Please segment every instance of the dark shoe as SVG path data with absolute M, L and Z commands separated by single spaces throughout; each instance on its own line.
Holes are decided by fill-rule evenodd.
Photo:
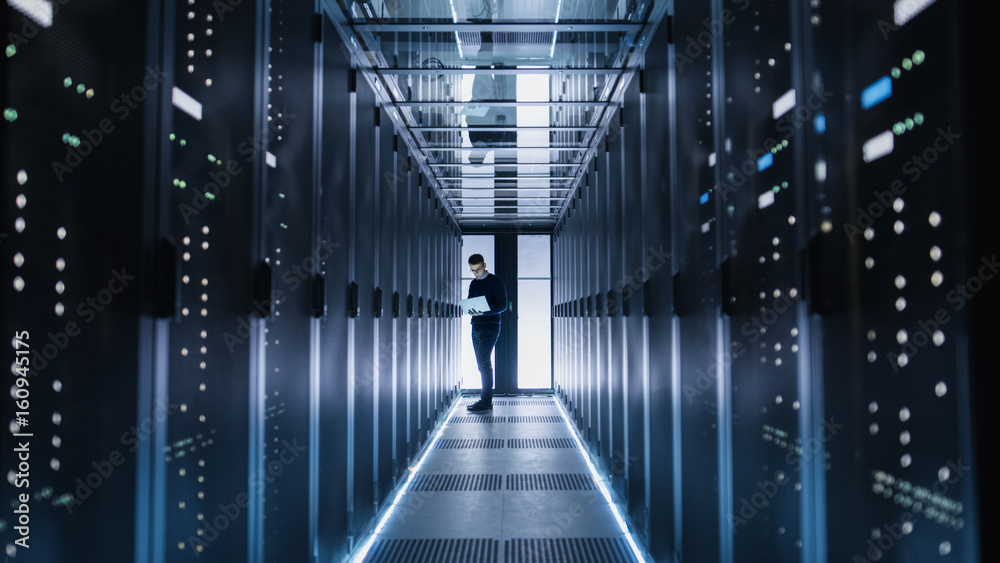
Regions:
M 483 412 L 492 410 L 493 407 L 492 402 L 485 402 L 481 400 L 468 406 L 467 409 L 470 412 Z

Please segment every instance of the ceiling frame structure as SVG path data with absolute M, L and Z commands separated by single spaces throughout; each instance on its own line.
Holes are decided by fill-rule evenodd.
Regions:
M 667 13 L 668 3 L 660 2 L 614 7 L 627 16 L 605 21 L 582 20 L 540 21 L 521 18 L 499 21 L 458 21 L 452 4 L 452 21 L 439 17 L 416 21 L 393 21 L 385 4 L 375 8 L 373 2 L 349 3 L 344 0 L 325 0 L 333 22 L 399 135 L 447 213 L 460 228 L 487 228 L 494 226 L 553 230 L 566 216 L 593 160 L 607 135 L 608 128 L 639 65 L 649 40 Z M 573 38 L 565 44 L 587 53 L 583 60 L 561 55 L 532 65 L 488 64 L 463 55 L 462 46 L 472 50 L 478 37 L 491 38 L 490 44 L 516 45 L 520 41 L 536 44 L 551 40 L 551 54 L 555 53 L 559 36 Z M 549 78 L 549 100 L 519 100 L 508 96 L 467 100 L 455 98 L 462 80 L 522 76 Z M 535 112 L 549 110 L 548 124 L 509 125 L 498 119 L 497 124 L 465 123 L 467 117 L 485 110 L 510 115 L 524 108 Z M 418 51 L 451 41 L 459 53 L 445 62 L 429 56 L 422 65 L 396 61 L 399 45 Z M 580 87 L 568 94 L 565 81 L 560 93 L 553 85 L 559 80 L 591 81 L 592 92 Z M 510 135 L 536 138 L 540 134 L 548 136 L 547 143 L 527 142 L 523 147 L 509 141 Z M 447 92 L 448 98 L 420 99 L 420 95 L 435 88 Z M 471 135 L 501 140 L 472 146 Z M 395 50 L 391 53 L 381 50 L 385 43 Z M 483 153 L 492 153 L 493 161 L 484 160 Z M 518 197 L 519 193 L 534 193 L 534 197 Z M 603 57 L 605 63 L 586 66 Z M 365 17 L 365 11 L 380 17 Z

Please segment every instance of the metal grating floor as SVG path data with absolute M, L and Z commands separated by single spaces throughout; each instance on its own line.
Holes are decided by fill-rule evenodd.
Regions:
M 400 500 L 366 556 L 365 563 L 529 563 L 631 563 L 636 561 L 611 511 L 592 478 L 582 452 L 576 448 L 572 429 L 564 423 L 554 398 L 494 400 L 494 410 L 485 414 L 465 414 L 464 403 L 458 408 L 460 415 L 450 417 L 433 449 L 428 451 L 406 494 Z

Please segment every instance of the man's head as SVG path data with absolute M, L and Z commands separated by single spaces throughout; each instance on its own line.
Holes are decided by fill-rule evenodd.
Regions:
M 470 269 L 476 279 L 481 279 L 485 274 L 486 270 L 486 266 L 483 255 L 477 253 L 470 256 L 468 261 Z

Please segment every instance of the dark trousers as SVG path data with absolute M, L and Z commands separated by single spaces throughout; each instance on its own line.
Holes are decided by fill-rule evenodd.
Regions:
M 472 340 L 482 380 L 482 400 L 488 402 L 492 401 L 494 381 L 494 374 L 491 359 L 491 354 L 498 339 L 501 327 L 500 323 L 477 323 L 472 325 Z

